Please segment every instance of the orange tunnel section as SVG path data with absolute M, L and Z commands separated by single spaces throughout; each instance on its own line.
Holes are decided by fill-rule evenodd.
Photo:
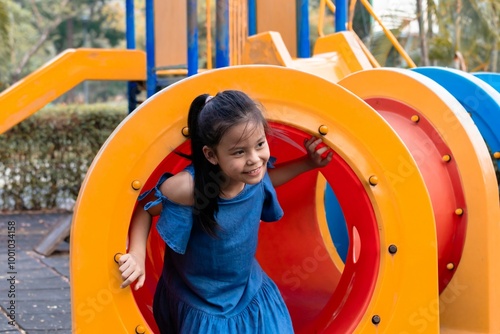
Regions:
M 261 265 L 270 277 L 279 285 L 293 319 L 296 332 L 308 333 L 327 326 L 330 314 L 338 313 L 338 319 L 335 323 L 335 328 L 352 332 L 360 320 L 371 298 L 377 277 L 379 257 L 378 251 L 379 247 L 376 217 L 369 199 L 360 181 L 350 167 L 339 155 L 335 155 L 332 165 L 321 172 L 324 178 L 337 192 L 350 228 L 363 243 L 357 243 L 358 250 L 352 248 L 348 260 L 342 268 L 338 268 L 331 258 L 335 250 L 330 238 L 324 229 L 324 217 L 318 217 L 324 210 L 318 209 L 318 203 L 323 203 L 324 184 L 318 181 L 318 172 L 311 172 L 277 189 L 281 205 L 286 209 L 286 216 L 278 222 L 270 224 L 262 224 L 260 232 L 258 258 Z M 162 272 L 164 243 L 154 232 L 149 239 L 147 272 L 154 272 L 154 277 L 145 288 L 133 294 L 149 325 L 154 328 L 154 320 L 150 311 L 157 281 Z M 271 123 L 272 127 L 287 138 L 285 141 L 277 137 L 269 137 L 271 152 L 276 152 L 277 164 L 302 156 L 301 143 L 310 135 L 294 128 L 277 123 Z M 145 189 L 153 187 L 165 171 L 179 172 L 186 166 L 187 160 L 181 158 L 173 152 L 158 167 L 145 184 Z M 189 155 L 189 142 L 185 142 L 176 150 Z M 364 280 L 354 279 L 355 274 L 363 276 Z M 342 301 L 349 296 L 349 302 Z
M 486 145 L 478 129 L 465 109 L 446 89 L 427 77 L 411 71 L 398 69 L 373 69 L 355 73 L 340 80 L 339 84 L 363 99 L 385 119 L 404 141 L 424 178 L 432 203 L 436 224 L 440 298 L 439 309 L 441 332 L 445 333 L 460 330 L 472 333 L 495 333 L 500 331 L 500 321 L 496 316 L 500 306 L 496 286 L 500 280 L 500 260 L 499 231 L 500 212 L 498 204 L 498 192 L 494 168 Z M 405 176 L 415 171 L 397 156 Z M 404 182 L 404 178 L 395 177 L 393 182 Z M 466 287 L 463 291 L 457 292 L 457 287 Z M 484 260 L 478 261 L 479 256 Z

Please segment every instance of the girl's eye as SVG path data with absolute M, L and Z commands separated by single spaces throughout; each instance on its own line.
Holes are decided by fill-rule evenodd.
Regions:
M 263 142 L 258 143 L 258 146 L 259 148 L 264 146 L 265 145 L 265 141 L 261 141 Z
M 241 155 L 245 152 L 242 150 L 238 150 L 240 151 L 236 151 L 232 154 L 237 155 Z

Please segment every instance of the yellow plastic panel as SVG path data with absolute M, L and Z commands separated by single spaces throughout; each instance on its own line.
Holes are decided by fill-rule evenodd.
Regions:
M 357 72 L 357 71 L 374 68 L 363 51 L 353 32 L 349 31 L 344 31 L 321 37 L 319 37 L 315 42 L 313 54 L 314 56 L 333 52 L 337 52 L 339 56 L 346 64 L 349 69 L 349 73 Z
M 261 64 L 278 65 L 296 69 L 322 77 L 332 82 L 336 82 L 348 75 L 354 72 L 372 68 L 367 58 L 350 32 L 346 32 L 338 33 L 320 38 L 316 43 L 314 57 L 304 58 L 292 59 L 280 33 L 271 31 L 262 33 L 249 37 L 246 43 L 242 59 L 244 64 Z
M 0 104 L 3 108 L 0 112 L 0 134 L 23 120 L 83 81 L 88 80 L 126 80 L 130 81 L 146 79 L 146 57 L 144 51 L 132 50 L 80 49 L 69 49 L 64 52 L 37 70 L 4 91 L 0 95 Z
M 177 65 L 185 65 L 187 61 L 187 1 L 181 1 L 161 0 L 159 1 L 154 1 L 155 48 L 155 55 L 156 67 L 172 66 Z
M 246 42 L 242 57 L 242 64 L 261 64 L 276 65 L 288 67 L 292 67 L 292 63 L 293 61 L 287 48 L 278 32 L 269 31 L 250 36 L 249 36 Z
M 284 42 L 292 57 L 296 57 L 297 44 L 296 11 L 296 1 L 284 0 L 275 0 L 271 1 L 267 0 L 256 0 L 257 16 L 257 32 L 260 33 L 270 31 L 274 31 L 278 32 L 283 36 Z

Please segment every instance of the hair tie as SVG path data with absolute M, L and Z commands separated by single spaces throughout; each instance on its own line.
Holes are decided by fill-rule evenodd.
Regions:
M 209 96 L 211 95 L 207 96 L 206 101 L 205 99 L 205 104 L 206 104 L 215 97 L 213 96 Z

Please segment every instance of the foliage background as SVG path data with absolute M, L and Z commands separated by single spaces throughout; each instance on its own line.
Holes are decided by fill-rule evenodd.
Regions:
M 0 207 L 4 210 L 33 210 L 52 209 L 56 208 L 70 210 L 77 197 L 80 187 L 88 168 L 102 145 L 115 128 L 127 114 L 127 105 L 94 104 L 92 105 L 62 105 L 47 107 L 37 113 L 0 136 Z

